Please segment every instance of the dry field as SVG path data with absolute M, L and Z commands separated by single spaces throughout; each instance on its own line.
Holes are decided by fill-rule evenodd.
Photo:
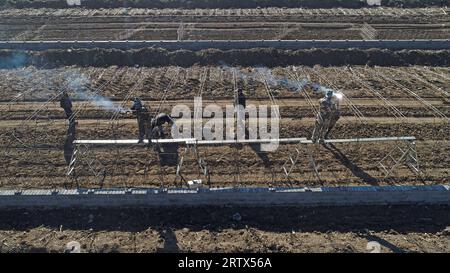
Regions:
M 321 96 L 307 87 L 298 93 L 298 85 L 305 78 L 343 92 L 342 117 L 333 132 L 332 138 L 415 136 L 417 140 L 417 149 L 423 174 L 418 176 L 402 165 L 393 176 L 385 178 L 376 163 L 398 145 L 403 148 L 404 143 L 337 144 L 333 148 L 310 144 L 319 168 L 320 177 L 314 176 L 305 155 L 294 172 L 295 179 L 288 185 L 281 168 L 297 145 L 282 145 L 274 153 L 261 153 L 255 146 L 246 146 L 241 149 L 233 146 L 199 147 L 200 154 L 204 156 L 212 174 L 211 181 L 213 186 L 288 186 L 388 185 L 397 184 L 447 184 L 449 175 L 449 116 L 450 108 L 448 103 L 449 69 L 442 67 L 326 67 L 280 67 L 269 69 L 246 67 L 237 68 L 209 66 L 196 66 L 188 68 L 173 67 L 151 68 L 127 68 L 123 67 L 93 68 L 68 67 L 55 69 L 38 69 L 31 67 L 20 69 L 2 70 L 1 90 L 3 101 L 0 105 L 2 158 L 3 172 L 0 179 L 3 187 L 105 187 L 134 186 L 132 187 L 175 186 L 175 166 L 159 166 L 155 151 L 144 146 L 91 148 L 85 159 L 96 159 L 96 171 L 106 170 L 106 180 L 93 177 L 93 172 L 83 164 L 77 167 L 77 182 L 66 178 L 67 169 L 62 150 L 67 127 L 63 112 L 54 96 L 65 89 L 75 98 L 74 107 L 77 112 L 77 139 L 132 139 L 137 137 L 137 121 L 130 116 L 116 113 L 118 108 L 108 109 L 81 99 L 94 92 L 112 100 L 115 106 L 130 107 L 132 96 L 141 97 L 154 113 L 161 104 L 161 112 L 170 113 L 175 105 L 184 104 L 193 109 L 193 97 L 202 96 L 204 106 L 214 103 L 224 107 L 232 104 L 234 86 L 242 87 L 247 94 L 248 102 L 257 106 L 278 104 L 280 108 L 280 137 L 311 137 L 317 101 Z M 199 171 L 192 154 L 185 156 L 185 177 L 192 179 L 199 178 Z M 181 156 L 184 150 L 180 147 L 178 152 Z
M 152 9 L 12 9 L 0 10 L 0 40 L 176 40 L 180 38 L 184 40 L 212 40 L 285 39 L 450 39 L 449 8 L 402 9 L 398 8 L 363 9 L 294 9 L 266 8 L 264 9 L 200 9 L 190 10 L 168 9 L 157 10 Z
M 294 59 L 275 50 L 254 49 L 246 58 L 247 52 L 213 52 L 210 60 L 195 66 L 194 54 L 210 56 L 208 52 L 183 52 L 159 53 L 82 50 L 34 52 L 32 66 L 0 69 L 0 189 L 23 188 L 180 187 L 175 175 L 176 166 L 160 166 L 154 149 L 143 146 L 90 148 L 76 167 L 75 176 L 67 177 L 68 168 L 63 151 L 68 125 L 57 98 L 64 89 L 73 97 L 76 114 L 78 139 L 134 139 L 137 135 L 137 124 L 133 116 L 117 113 L 118 106 L 131 107 L 130 98 L 137 96 L 153 111 L 171 112 L 173 105 L 186 104 L 193 110 L 193 96 L 202 96 L 204 106 L 213 103 L 223 106 L 232 104 L 234 87 L 242 87 L 250 103 L 258 106 L 275 104 L 280 106 L 280 137 L 311 137 L 318 100 L 322 96 L 301 85 L 305 78 L 343 93 L 342 116 L 332 133 L 332 138 L 415 136 L 421 172 L 419 176 L 403 165 L 387 178 L 376 163 L 393 150 L 406 144 L 399 142 L 384 142 L 360 144 L 309 145 L 318 168 L 319 177 L 312 171 L 306 156 L 301 158 L 290 180 L 284 177 L 282 167 L 297 145 L 283 145 L 275 152 L 262 154 L 256 146 L 232 146 L 198 147 L 211 173 L 211 186 L 265 187 L 375 185 L 449 185 L 450 169 L 450 70 L 445 53 L 410 51 L 399 54 L 382 50 L 367 52 L 352 50 L 326 55 L 340 64 L 369 64 L 325 67 L 309 65 L 322 56 L 322 52 L 303 51 Z M 367 242 L 379 241 L 383 252 L 450 252 L 450 215 L 448 206 L 419 206 L 384 206 L 305 208 L 296 207 L 258 208 L 225 207 L 113 209 L 0 210 L 0 252 L 63 252 L 67 241 L 78 240 L 86 252 L 367 252 Z M 404 9 L 397 8 L 355 9 L 284 9 L 274 8 L 252 9 L 129 9 L 0 9 L 0 40 L 116 40 L 274 39 L 450 39 L 448 8 Z M 183 172 L 186 179 L 202 178 L 193 154 L 185 156 Z M 220 66 L 216 59 L 225 55 L 236 67 Z M 266 63 L 279 58 L 279 62 L 267 64 L 268 68 L 250 66 L 266 58 Z M 161 57 L 128 66 L 123 65 L 149 56 Z M 161 58 L 179 66 L 158 65 Z M 237 212 L 243 217 L 240 222 L 231 218 Z M 84 164 L 93 160 L 93 170 Z M 417 64 L 443 64 L 425 67 Z

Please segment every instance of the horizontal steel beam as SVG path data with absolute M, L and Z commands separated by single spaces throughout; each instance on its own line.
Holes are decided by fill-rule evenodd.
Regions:
M 404 137 L 388 137 L 368 138 L 363 138 L 343 139 L 329 139 L 323 141 L 326 143 L 343 143 L 362 142 L 381 142 L 400 141 L 412 141 L 416 140 L 416 138 L 411 136 L 408 136 Z
M 0 41 L 0 49 L 21 50 L 36 50 L 59 49 L 88 49 L 92 48 L 115 49 L 120 49 L 124 50 L 151 47 L 163 48 L 169 50 L 177 50 L 181 49 L 190 50 L 199 50 L 211 48 L 224 50 L 239 49 L 264 48 L 270 48 L 294 50 L 299 49 L 325 48 L 340 49 L 356 48 L 363 49 L 377 48 L 397 50 L 406 49 L 436 50 L 443 49 L 450 49 L 450 39 L 437 39 L 433 40 L 188 40 L 184 41 L 170 40 L 164 40 L 160 41 L 154 40 L 131 40 L 125 41 L 121 40 L 107 41 L 100 40 L 96 41 Z
M 285 205 L 316 206 L 372 205 L 414 204 L 450 204 L 450 187 L 446 185 L 435 185 L 431 186 L 355 186 L 308 188 L 227 188 L 173 189 L 80 189 L 68 190 L 64 189 L 46 190 L 35 189 L 23 190 L 0 190 L 0 208 L 55 207 L 127 207 L 136 206 L 140 207 L 147 206 L 204 206 L 239 205 L 262 206 Z
M 243 144 L 256 144 L 277 142 L 282 143 L 298 143 L 302 141 L 307 141 L 307 138 L 295 138 L 273 139 L 255 139 L 233 140 L 198 140 L 194 138 L 190 138 L 188 139 L 155 139 L 151 140 L 152 143 L 157 144 L 163 144 L 176 143 L 180 144 L 213 145 Z M 129 145 L 148 144 L 148 140 L 146 139 L 141 143 L 136 139 L 126 139 L 122 140 L 75 140 L 73 143 L 77 145 L 83 144 L 90 145 Z
M 193 138 L 187 139 L 154 139 L 150 141 L 155 144 L 163 144 L 176 143 L 184 145 L 188 144 L 205 145 L 218 145 L 241 144 L 261 144 L 268 143 L 291 144 L 312 144 L 314 143 L 306 138 L 292 138 L 270 139 L 255 139 L 233 140 L 197 140 Z M 390 137 L 368 138 L 339 139 L 328 139 L 323 142 L 327 143 L 344 143 L 367 142 L 379 142 L 402 141 L 413 141 L 417 138 L 410 136 L 406 136 L 402 137 Z M 133 145 L 148 144 L 148 139 L 141 143 L 136 139 L 125 139 L 123 140 L 76 140 L 72 143 L 76 145 L 93 145 L 98 146 L 121 145 Z

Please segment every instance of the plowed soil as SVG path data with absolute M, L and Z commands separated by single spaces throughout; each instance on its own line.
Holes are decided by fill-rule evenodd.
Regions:
M 360 144 L 337 144 L 333 147 L 314 145 L 308 146 L 315 158 L 321 177 L 314 176 L 307 157 L 301 157 L 290 179 L 284 177 L 282 167 L 297 145 L 282 145 L 274 153 L 261 153 L 257 146 L 246 146 L 241 149 L 232 146 L 200 147 L 199 152 L 205 158 L 211 172 L 212 186 L 293 186 L 381 185 L 402 184 L 447 184 L 449 175 L 449 120 L 450 108 L 447 95 L 449 69 L 443 68 L 412 67 L 408 68 L 327 67 L 280 67 L 268 70 L 245 67 L 240 68 L 195 66 L 188 68 L 171 67 L 157 68 L 81 68 L 37 69 L 32 67 L 1 71 L 5 76 L 0 84 L 3 101 L 0 105 L 2 158 L 3 171 L 0 178 L 3 187 L 47 188 L 56 187 L 114 187 L 127 186 L 140 187 L 181 185 L 175 175 L 176 165 L 160 166 L 155 151 L 144 146 L 91 148 L 77 166 L 76 180 L 66 178 L 67 167 L 62 150 L 68 125 L 57 100 L 51 98 L 63 89 L 67 89 L 74 99 L 74 107 L 77 111 L 77 139 L 135 139 L 137 135 L 136 121 L 131 115 L 119 114 L 84 100 L 80 94 L 93 90 L 125 108 L 132 104 L 128 98 L 139 96 L 154 113 L 164 99 L 160 112 L 170 113 L 175 105 L 184 104 L 193 109 L 193 96 L 202 96 L 204 106 L 214 102 L 222 107 L 233 104 L 233 84 L 244 88 L 250 104 L 270 106 L 269 93 L 274 95 L 280 107 L 280 137 L 311 137 L 317 101 L 321 96 L 307 87 L 301 93 L 296 92 L 298 81 L 305 78 L 342 91 L 347 97 L 342 103 L 342 116 L 332 134 L 332 138 L 415 136 L 422 174 L 418 175 L 402 165 L 387 179 L 377 163 L 396 147 L 405 148 L 405 143 L 384 142 Z M 192 154 L 186 154 L 183 173 L 187 179 L 202 178 Z M 72 80 L 86 78 L 85 84 L 76 85 Z M 94 172 L 84 163 L 94 159 Z M 105 179 L 93 175 L 106 170 Z M 181 147 L 178 151 L 179 158 L 185 153 Z M 281 83 L 280 79 L 290 82 L 292 86 Z M 381 162 L 386 166 L 393 162 Z
M 390 8 L 360 9 L 281 9 L 277 8 L 257 9 L 233 9 L 227 10 L 215 9 L 187 10 L 165 9 L 161 10 L 147 9 L 16 9 L 0 10 L 0 40 L 178 40 L 210 40 L 289 39 L 450 39 L 448 8 L 443 8 L 411 9 Z
M 301 156 L 289 179 L 284 176 L 282 167 L 296 149 L 297 145 L 283 145 L 274 153 L 262 153 L 254 146 L 235 147 L 231 146 L 198 147 L 211 172 L 211 186 L 239 186 L 246 187 L 269 186 L 410 185 L 450 184 L 450 101 L 449 97 L 450 73 L 448 51 L 422 52 L 353 51 L 324 53 L 316 50 L 292 53 L 255 49 L 250 52 L 191 52 L 166 52 L 161 55 L 157 49 L 146 49 L 142 53 L 86 51 L 62 51 L 44 52 L 28 63 L 26 55 L 2 51 L 0 65 L 0 72 L 0 188 L 153 187 L 185 187 L 175 176 L 176 166 L 160 166 L 154 149 L 143 146 L 90 148 L 76 163 L 74 176 L 68 177 L 63 148 L 68 126 L 57 99 L 59 93 L 66 89 L 75 102 L 78 139 L 136 139 L 137 121 L 131 116 L 115 112 L 117 106 L 130 107 L 132 97 L 139 96 L 153 112 L 170 112 L 176 104 L 185 104 L 192 109 L 194 95 L 203 97 L 203 106 L 213 103 L 223 106 L 232 104 L 234 87 L 242 87 L 250 103 L 256 106 L 278 104 L 281 113 L 280 137 L 311 137 L 319 95 L 307 87 L 299 91 L 300 82 L 306 78 L 344 93 L 346 98 L 342 103 L 342 116 L 332 133 L 332 138 L 415 136 L 420 171 L 418 175 L 402 164 L 388 178 L 377 163 L 390 152 L 398 159 L 398 148 L 405 149 L 405 143 L 382 142 L 361 144 L 308 145 L 317 165 L 319 176 L 314 175 L 306 156 Z M 260 208 L 221 207 L 128 209 L 0 210 L 0 252 L 63 252 L 68 241 L 80 241 L 83 252 L 367 252 L 367 243 L 373 241 L 381 244 L 381 252 L 450 252 L 450 217 L 448 206 L 354 206 L 350 207 L 303 208 L 295 207 Z M 8 9 L 0 10 L 0 40 L 60 40 L 261 39 L 449 39 L 449 8 L 405 9 L 386 8 L 364 9 L 201 9 L 191 10 L 169 9 Z M 184 157 L 183 174 L 187 180 L 202 178 L 192 153 Z M 93 94 L 101 95 L 113 109 L 108 109 L 85 99 Z M 222 65 L 224 56 L 228 64 L 242 65 L 233 68 Z M 239 222 L 232 219 L 236 212 L 243 218 Z M 249 67 L 264 63 L 269 69 Z M 184 152 L 181 147 L 176 155 L 180 158 Z M 92 162 L 90 169 L 85 162 Z

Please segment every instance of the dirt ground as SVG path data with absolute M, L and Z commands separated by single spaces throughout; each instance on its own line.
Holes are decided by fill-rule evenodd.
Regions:
M 66 89 L 75 102 L 77 139 L 136 139 L 137 127 L 135 117 L 117 112 L 131 106 L 131 98 L 139 96 L 152 112 L 171 112 L 173 105 L 185 104 L 192 109 L 194 96 L 202 97 L 204 106 L 213 103 L 223 106 L 232 104 L 236 86 L 243 89 L 250 105 L 280 106 L 280 137 L 311 137 L 318 101 L 322 96 L 303 84 L 306 79 L 343 92 L 342 116 L 332 133 L 332 138 L 414 136 L 420 170 L 418 175 L 402 164 L 388 178 L 378 164 L 388 153 L 397 158 L 400 150 L 412 147 L 402 142 L 296 146 L 284 144 L 274 153 L 261 153 L 258 146 L 232 146 L 198 147 L 211 173 L 211 186 L 264 187 L 375 185 L 449 185 L 450 169 L 450 102 L 449 97 L 450 71 L 445 53 L 412 51 L 402 55 L 374 50 L 371 56 L 382 63 L 367 63 L 366 53 L 349 50 L 340 55 L 340 65 L 355 60 L 368 66 L 355 65 L 322 67 L 314 64 L 328 54 L 304 52 L 294 60 L 294 67 L 274 61 L 269 68 L 241 66 L 247 62 L 252 65 L 268 56 L 267 50 L 254 49 L 252 55 L 244 56 L 235 52 L 228 53 L 240 66 L 189 65 L 190 52 L 168 54 L 185 67 L 162 65 L 136 65 L 130 55 L 122 54 L 122 64 L 133 63 L 129 66 L 109 66 L 103 58 L 116 59 L 116 53 L 97 56 L 94 49 L 83 53 L 60 51 L 49 54 L 55 62 L 33 66 L 0 70 L 0 189 L 22 188 L 185 187 L 175 175 L 176 164 L 160 165 L 156 151 L 142 145 L 124 147 L 79 149 L 74 173 L 69 177 L 63 149 L 68 127 L 58 100 L 59 94 Z M 0 210 L 0 252 L 63 252 L 67 242 L 79 241 L 84 252 L 368 252 L 367 243 L 374 241 L 380 244 L 382 252 L 450 252 L 450 206 L 412 206 L 284 207 L 188 207 L 159 208 Z M 0 9 L 0 40 L 30 40 L 236 39 L 450 39 L 448 8 L 406 9 L 387 8 L 365 9 L 204 9 L 188 10 L 166 9 Z M 318 175 L 312 170 L 307 156 L 300 157 L 290 177 L 285 176 L 282 168 L 296 149 L 301 149 L 301 155 L 311 152 L 318 169 Z M 186 180 L 204 178 L 200 173 L 194 155 L 185 154 L 182 173 Z M 432 59 L 433 66 L 412 65 L 409 58 L 422 60 L 421 65 Z M 174 154 L 161 154 L 180 160 L 184 150 L 180 147 Z M 293 58 L 273 51 L 270 60 Z M 75 60 L 81 66 L 65 66 L 64 58 Z M 135 52 L 133 57 L 145 59 L 147 55 Z M 20 63 L 20 53 L 9 61 Z M 242 220 L 232 220 L 237 212 Z M 393 162 L 382 162 L 391 167 Z
M 423 252 L 450 252 L 450 215 L 448 206 L 406 206 L 356 207 L 327 207 L 309 208 L 287 207 L 265 208 L 225 207 L 203 207 L 135 209 L 65 210 L 0 210 L 0 252 L 63 252 L 68 242 L 79 241 L 83 252 L 273 252 L 368 252 L 367 243 L 376 241 L 380 244 L 382 253 Z M 234 221 L 232 216 L 238 212 L 241 217 L 241 221 Z
M 333 147 L 282 145 L 274 153 L 261 153 L 258 146 L 247 146 L 240 149 L 233 146 L 199 147 L 199 152 L 207 162 L 213 186 L 329 186 L 352 185 L 433 184 L 448 184 L 450 160 L 448 156 L 450 149 L 448 136 L 450 131 L 448 116 L 450 109 L 447 99 L 449 69 L 420 67 L 400 68 L 378 67 L 281 67 L 269 69 L 194 66 L 189 68 L 168 67 L 156 68 L 89 68 L 70 67 L 55 69 L 36 69 L 32 67 L 0 71 L 5 75 L 0 83 L 3 101 L 0 105 L 2 158 L 3 172 L 0 177 L 1 185 L 6 188 L 23 187 L 115 187 L 128 186 L 139 187 L 180 186 L 180 177 L 175 176 L 176 164 L 160 166 L 156 151 L 143 146 L 98 148 L 88 149 L 77 164 L 75 181 L 66 177 L 67 167 L 62 150 L 67 128 L 67 123 L 54 95 L 66 88 L 74 99 L 74 108 L 77 112 L 77 139 L 135 139 L 137 134 L 136 120 L 130 115 L 117 114 L 117 108 L 109 109 L 81 100 L 92 90 L 112 100 L 112 104 L 130 108 L 130 98 L 138 95 L 153 112 L 165 101 L 159 112 L 170 113 L 174 105 L 183 104 L 193 109 L 193 96 L 203 96 L 203 107 L 213 102 L 224 108 L 233 102 L 233 86 L 237 85 L 245 89 L 249 104 L 270 106 L 269 93 L 275 97 L 281 114 L 280 138 L 299 137 L 310 138 L 313 130 L 317 100 L 322 96 L 313 92 L 309 87 L 298 93 L 298 84 L 305 78 L 342 91 L 346 97 L 342 104 L 342 116 L 333 132 L 333 138 L 414 136 L 422 173 L 418 175 L 402 164 L 392 176 L 387 178 L 378 164 L 391 150 L 408 148 L 406 143 L 335 144 Z M 314 155 L 320 177 L 315 176 L 307 157 L 301 157 L 290 178 L 286 180 L 282 168 L 297 146 L 305 154 L 308 148 Z M 200 175 L 194 154 L 186 153 L 181 146 L 176 154 L 168 154 L 175 162 L 185 154 L 183 176 L 187 179 L 207 178 Z M 95 162 L 91 170 L 85 162 Z M 393 157 L 400 157 L 397 150 Z M 385 166 L 393 163 L 382 161 Z M 78 79 L 86 79 L 82 84 Z
M 234 9 L 229 10 L 211 9 L 182 10 L 166 9 L 161 10 L 145 9 L 101 9 L 97 10 L 81 9 L 12 9 L 0 10 L 0 40 L 178 40 L 236 40 L 263 39 L 267 40 L 278 39 L 442 39 L 450 39 L 449 8 L 404 9 L 396 8 L 361 9 L 288 9 L 269 8 L 265 9 Z

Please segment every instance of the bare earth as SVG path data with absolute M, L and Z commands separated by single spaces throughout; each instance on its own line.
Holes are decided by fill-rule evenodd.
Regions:
M 300 161 L 289 182 L 283 175 L 282 167 L 296 146 L 287 144 L 273 153 L 261 153 L 254 147 L 227 146 L 199 148 L 211 171 L 212 186 L 331 186 L 354 185 L 449 185 L 450 169 L 450 102 L 449 98 L 450 72 L 449 67 L 371 67 L 367 66 L 325 67 L 307 67 L 300 64 L 294 67 L 276 67 L 266 70 L 253 67 L 199 66 L 185 67 L 63 67 L 52 69 L 30 67 L 0 70 L 0 188 L 76 188 L 181 186 L 175 180 L 176 166 L 159 166 L 156 152 L 143 146 L 110 149 L 94 148 L 84 157 L 85 162 L 96 159 L 93 171 L 81 162 L 76 167 L 76 177 L 68 178 L 63 146 L 68 124 L 56 98 L 62 90 L 67 90 L 74 100 L 74 108 L 77 112 L 77 139 L 134 139 L 137 135 L 136 121 L 132 116 L 119 114 L 83 100 L 83 95 L 92 91 L 111 100 L 114 105 L 131 106 L 130 97 L 139 96 L 152 111 L 170 112 L 174 105 L 185 104 L 192 108 L 193 96 L 203 96 L 203 106 L 213 103 L 223 106 L 232 104 L 234 87 L 243 87 L 249 103 L 257 106 L 279 104 L 281 117 L 280 137 L 310 137 L 314 125 L 315 107 L 320 96 L 307 87 L 298 93 L 298 83 L 305 78 L 343 92 L 347 98 L 342 102 L 342 116 L 332 134 L 332 138 L 415 136 L 421 171 L 419 176 L 403 165 L 388 178 L 376 165 L 386 154 L 405 143 L 337 144 L 333 147 L 312 146 L 321 179 L 314 176 L 307 159 Z M 0 252 L 63 252 L 68 241 L 80 241 L 83 252 L 367 252 L 367 242 L 380 242 L 382 252 L 450 252 L 450 206 L 414 206 L 308 207 L 276 207 L 272 208 L 218 207 L 28 210 L 0 210 Z M 381 8 L 352 10 L 340 9 L 161 10 L 133 9 L 104 9 L 98 10 L 8 9 L 0 11 L 0 40 L 102 40 L 177 39 L 182 26 L 184 39 L 450 39 L 448 8 L 411 9 Z M 184 172 L 187 180 L 200 178 L 194 157 L 186 156 Z M 105 180 L 93 175 L 105 169 Z M 239 222 L 232 219 L 236 212 L 243 218 Z
M 258 208 L 221 207 L 129 209 L 87 210 L 44 210 L 40 211 L 12 210 L 0 211 L 0 252 L 63 252 L 67 243 L 74 240 L 80 242 L 83 252 L 273 252 L 368 252 L 366 243 L 374 241 L 380 243 L 382 252 L 448 252 L 450 248 L 450 215 L 448 206 L 400 206 L 384 207 L 299 208 L 293 207 Z M 231 216 L 238 212 L 243 218 L 239 221 L 233 221 Z
M 77 181 L 66 179 L 67 168 L 62 150 L 67 127 L 63 112 L 56 100 L 44 102 L 66 87 L 67 82 L 81 77 L 88 79 L 85 85 L 76 87 L 85 92 L 90 89 L 114 100 L 115 105 L 131 106 L 129 98 L 139 95 L 154 113 L 165 97 L 161 111 L 170 113 L 175 105 L 184 104 L 193 109 L 193 97 L 202 95 L 204 107 L 213 102 L 221 106 L 232 105 L 234 84 L 241 86 L 247 94 L 249 104 L 270 106 L 269 93 L 274 95 L 280 107 L 280 138 L 310 137 L 314 126 L 315 106 L 320 96 L 308 88 L 298 94 L 290 87 L 272 83 L 267 86 L 263 83 L 270 77 L 295 81 L 308 77 L 315 81 L 342 91 L 347 97 L 342 103 L 342 116 L 333 132 L 333 138 L 413 136 L 417 138 L 416 144 L 423 176 L 419 177 L 404 166 L 400 166 L 397 172 L 385 179 L 376 163 L 398 145 L 403 148 L 405 143 L 336 144 L 332 149 L 318 145 L 311 146 L 321 174 L 320 181 L 313 175 L 306 159 L 299 161 L 299 168 L 294 170 L 292 185 L 303 186 L 374 185 L 409 184 L 447 184 L 449 175 L 449 119 L 450 108 L 445 93 L 448 88 L 448 68 L 435 68 L 413 67 L 409 68 L 315 67 L 276 68 L 263 72 L 250 68 L 238 68 L 240 77 L 234 79 L 230 68 L 193 66 L 189 68 L 166 67 L 160 68 L 66 68 L 43 70 L 29 68 L 3 71 L 5 76 L 0 83 L 4 102 L 0 104 L 0 124 L 3 172 L 0 176 L 0 181 L 5 188 L 24 187 L 115 187 L 128 186 L 141 187 L 174 186 L 176 165 L 159 167 L 154 151 L 141 146 L 132 147 L 92 148 L 83 160 L 96 159 L 98 170 L 105 169 L 107 174 L 104 181 L 94 178 L 91 170 L 81 162 L 77 167 Z M 247 146 L 240 150 L 233 146 L 200 147 L 199 152 L 204 156 L 209 167 L 213 186 L 243 185 L 248 186 L 286 185 L 282 166 L 297 145 L 283 145 L 274 153 L 261 153 L 254 147 Z M 78 100 L 73 103 L 78 112 L 77 139 L 135 139 L 137 135 L 136 120 L 131 116 L 114 113 L 95 105 Z M 184 174 L 189 179 L 200 178 L 194 157 L 190 154 L 186 156 Z M 74 89 L 68 90 L 77 99 Z M 184 153 L 181 147 L 177 154 Z

